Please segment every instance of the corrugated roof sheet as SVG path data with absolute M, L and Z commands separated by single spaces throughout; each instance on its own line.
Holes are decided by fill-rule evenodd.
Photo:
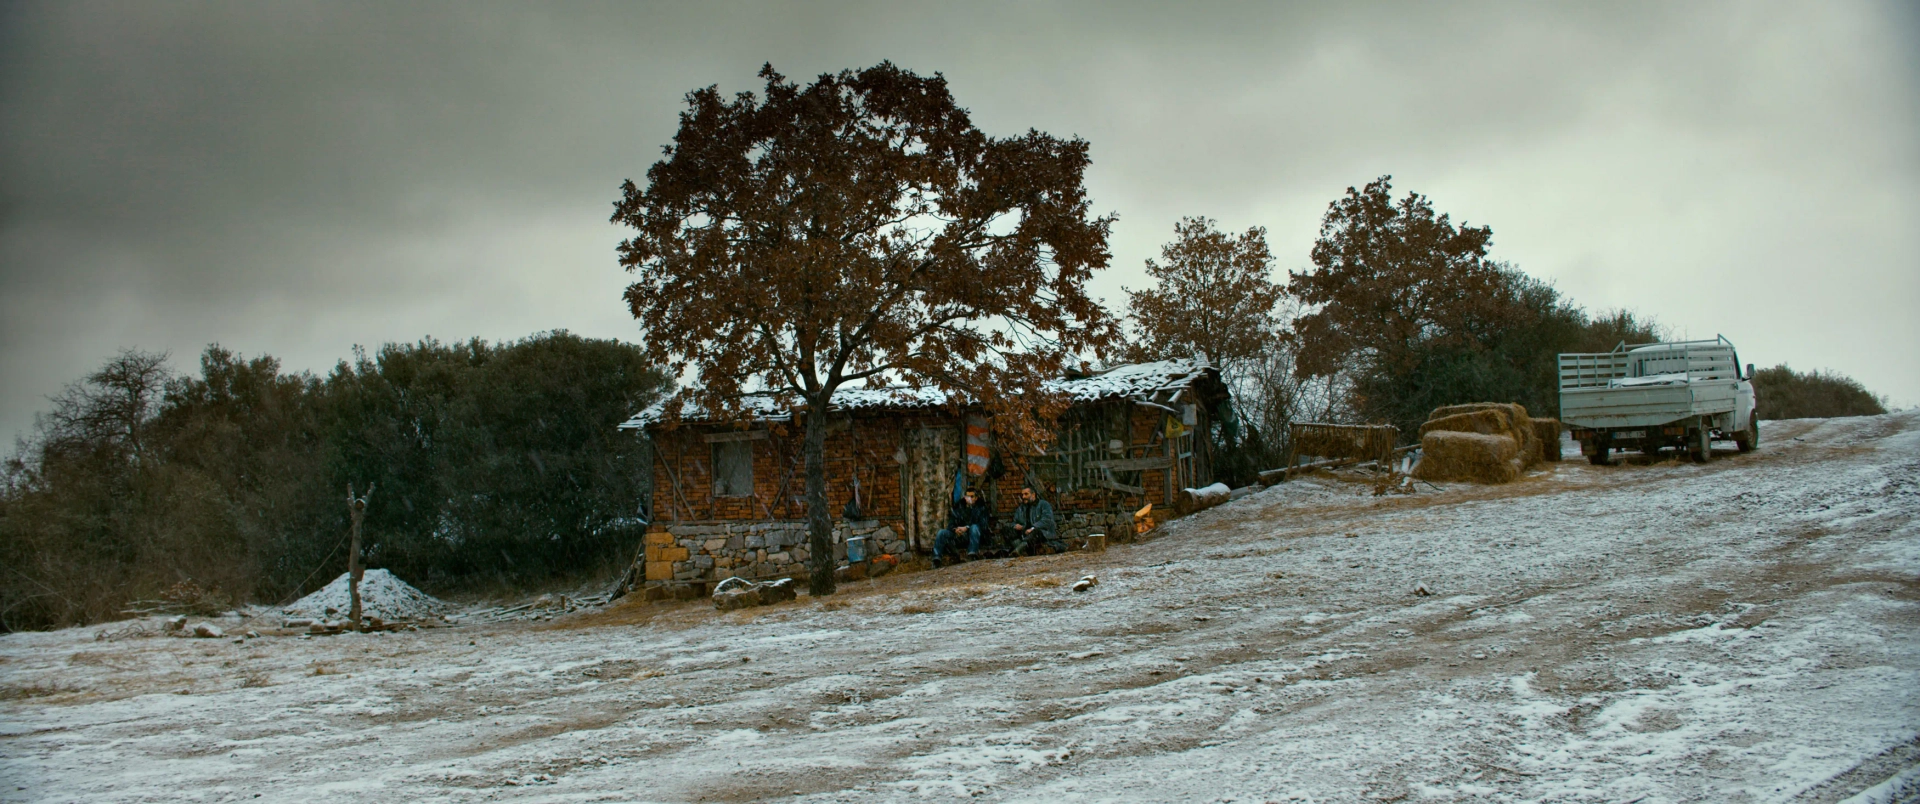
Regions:
M 1188 388 L 1199 379 L 1213 376 L 1217 372 L 1204 360 L 1193 357 L 1113 367 L 1088 377 L 1048 381 L 1047 387 L 1064 393 L 1075 402 L 1088 402 L 1119 398 L 1160 401 L 1153 398 Z M 926 409 L 948 405 L 949 396 L 937 388 L 896 386 L 882 389 L 842 388 L 835 392 L 831 406 L 834 411 Z M 793 411 L 772 395 L 752 394 L 741 399 L 752 421 L 792 421 Z M 620 425 L 621 429 L 640 429 L 660 422 L 665 415 L 664 401 L 651 405 Z M 683 405 L 681 416 L 683 421 L 696 422 L 709 420 L 702 410 L 690 402 Z

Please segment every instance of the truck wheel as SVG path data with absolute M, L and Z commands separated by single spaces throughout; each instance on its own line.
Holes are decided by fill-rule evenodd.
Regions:
M 1692 431 L 1692 441 L 1691 450 L 1693 459 L 1701 464 L 1711 461 L 1711 430 L 1704 425 Z
M 1737 435 L 1735 441 L 1739 452 L 1744 453 L 1750 452 L 1758 446 L 1759 438 L 1757 420 L 1750 418 L 1749 426 L 1744 432 Z
M 1592 465 L 1605 466 L 1609 464 L 1609 455 L 1611 448 L 1611 437 L 1597 435 L 1592 437 L 1594 452 L 1587 457 Z

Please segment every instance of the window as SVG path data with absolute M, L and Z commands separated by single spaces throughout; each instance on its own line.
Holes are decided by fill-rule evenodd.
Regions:
M 712 443 L 713 473 L 713 492 L 715 497 L 748 497 L 753 495 L 753 480 L 752 441 L 738 440 Z

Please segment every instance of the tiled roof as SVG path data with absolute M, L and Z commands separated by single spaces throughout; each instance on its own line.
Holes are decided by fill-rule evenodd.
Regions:
M 1217 371 L 1205 361 L 1196 357 L 1117 366 L 1086 377 L 1048 381 L 1047 387 L 1066 393 L 1075 403 L 1121 398 L 1165 404 L 1203 378 L 1217 379 Z M 896 386 L 882 389 L 842 388 L 835 392 L 831 406 L 834 411 L 924 409 L 948 405 L 949 396 L 937 388 Z M 741 399 L 751 421 L 792 421 L 793 410 L 771 394 L 751 394 Z M 662 421 L 666 411 L 663 402 L 651 405 L 619 426 L 623 429 L 640 429 Z M 687 402 L 682 407 L 681 419 L 693 423 L 710 419 L 695 403 Z

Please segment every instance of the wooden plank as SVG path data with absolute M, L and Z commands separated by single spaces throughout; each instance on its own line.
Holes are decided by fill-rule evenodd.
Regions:
M 1152 456 L 1154 457 L 1092 460 L 1087 461 L 1085 465 L 1091 468 L 1115 471 L 1136 471 L 1167 468 L 1169 460 L 1164 456 Z
M 1138 486 L 1132 486 L 1120 483 L 1110 478 L 1097 478 L 1095 482 L 1099 485 L 1109 489 L 1125 493 L 1144 496 L 1145 492 L 1145 488 Z
M 1179 411 L 1168 405 L 1146 399 L 1132 398 L 1129 400 L 1136 404 L 1169 413 L 1178 414 Z
M 744 431 L 703 434 L 702 438 L 706 443 L 717 443 L 765 440 L 769 438 L 769 433 L 765 430 Z

